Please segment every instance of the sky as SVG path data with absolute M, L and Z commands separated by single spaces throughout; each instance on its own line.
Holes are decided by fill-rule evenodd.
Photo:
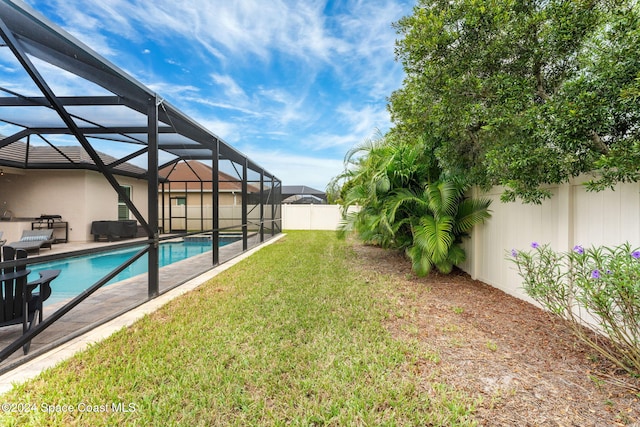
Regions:
M 321 190 L 344 169 L 344 156 L 349 149 L 391 126 L 387 105 L 388 96 L 401 86 L 404 75 L 401 65 L 395 61 L 394 50 L 397 35 L 391 24 L 412 13 L 415 0 L 347 0 L 341 1 L 283 0 L 26 0 L 29 5 L 145 85 L 281 180 L 283 185 L 305 185 Z

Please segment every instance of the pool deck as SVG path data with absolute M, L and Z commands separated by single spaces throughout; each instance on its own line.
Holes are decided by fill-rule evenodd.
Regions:
M 129 279 L 101 288 L 33 339 L 29 354 L 25 357 L 21 348 L 6 360 L 0 363 L 0 394 L 12 389 L 14 382 L 22 382 L 36 376 L 43 370 L 53 366 L 85 348 L 90 344 L 102 340 L 118 330 L 131 324 L 146 314 L 153 312 L 172 299 L 199 286 L 221 272 L 229 268 L 261 248 L 278 240 L 282 233 L 260 244 L 257 237 L 250 238 L 248 245 L 250 249 L 242 254 L 242 242 L 233 243 L 220 248 L 220 265 L 213 267 L 210 252 L 160 268 L 160 296 L 148 301 L 148 287 L 146 274 Z M 71 243 L 54 245 L 50 251 L 46 249 L 41 251 L 41 255 L 46 255 L 105 246 L 106 243 L 92 243 Z M 0 328 L 0 348 L 5 348 L 22 334 L 22 325 Z M 64 303 L 58 303 L 44 307 L 44 319 L 55 311 Z M 51 285 L 55 293 L 55 280 Z

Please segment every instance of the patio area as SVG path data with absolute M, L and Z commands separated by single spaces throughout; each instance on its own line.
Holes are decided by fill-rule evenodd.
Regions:
M 38 359 L 43 359 L 44 365 L 40 363 L 27 368 L 25 372 L 34 373 L 69 356 L 68 351 L 63 352 L 61 357 L 51 358 L 49 355 L 65 344 L 116 318 L 136 311 L 138 307 L 149 304 L 157 307 L 167 302 L 165 295 L 173 293 L 172 289 L 180 293 L 184 292 L 206 281 L 210 275 L 229 267 L 237 260 L 243 259 L 259 247 L 259 236 L 255 235 L 248 240 L 249 251 L 242 253 L 242 240 L 220 248 L 220 265 L 213 267 L 211 251 L 161 268 L 159 289 L 161 295 L 153 300 L 148 300 L 148 284 L 146 274 L 141 275 L 103 287 L 62 317 L 33 340 L 28 354 L 24 355 L 21 348 L 0 364 L 0 392 L 8 390 L 13 381 L 24 376 L 24 370 L 20 369 L 23 364 Z M 88 242 L 80 243 L 54 244 L 51 250 L 45 249 L 38 255 L 30 256 L 31 261 L 43 256 L 99 247 L 109 246 L 110 243 Z M 22 325 L 0 328 L 0 349 L 5 347 L 22 335 Z M 44 312 L 45 319 L 62 306 L 65 302 L 45 305 Z M 266 241 L 263 245 L 274 242 L 277 238 Z M 55 295 L 55 280 L 51 285 Z

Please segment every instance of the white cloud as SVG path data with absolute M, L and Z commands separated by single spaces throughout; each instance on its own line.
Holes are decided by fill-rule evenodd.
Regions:
M 352 13 L 341 16 L 340 21 L 345 38 L 349 40 L 352 49 L 351 56 L 345 57 L 345 61 L 341 64 L 340 71 L 351 84 L 367 88 L 369 97 L 375 99 L 389 96 L 391 92 L 400 86 L 404 74 L 401 66 L 394 61 L 394 49 L 397 36 L 391 24 L 400 19 L 407 11 L 407 6 L 395 1 L 386 0 L 377 2 L 357 1 L 353 7 Z
M 339 127 L 343 132 L 322 132 L 308 135 L 307 137 L 300 141 L 304 146 L 316 151 L 342 147 L 345 151 L 357 144 L 371 137 L 379 130 L 384 132 L 389 128 L 390 124 L 389 116 L 386 109 L 371 105 L 366 105 L 362 108 L 358 109 L 354 107 L 351 103 L 346 103 L 338 107 L 336 112 L 339 116 L 335 124 L 338 129 L 337 122 L 341 122 L 344 126 Z
M 370 135 L 377 129 L 388 129 L 390 122 L 390 117 L 385 107 L 366 104 L 360 108 L 355 108 L 350 101 L 339 106 L 337 112 L 342 115 L 342 120 L 350 125 L 352 133 L 357 135 L 366 136 Z
M 259 0 L 222 1 L 213 3 L 209 0 L 185 0 L 177 2 L 173 0 L 85 0 L 81 2 L 65 0 L 51 0 L 57 14 L 64 19 L 68 28 L 83 39 L 92 41 L 92 46 L 99 46 L 104 54 L 108 40 L 101 33 L 107 30 L 132 40 L 143 40 L 147 31 L 157 38 L 179 34 L 188 39 L 196 39 L 215 56 L 223 56 L 218 46 L 224 47 L 225 51 L 237 56 L 239 52 L 249 53 L 267 59 L 273 49 L 300 58 L 319 58 L 327 61 L 333 51 L 342 52 L 347 50 L 345 42 L 331 35 L 326 29 L 324 13 L 324 2 L 318 1 L 273 0 L 267 2 Z
M 0 71 L 4 73 L 13 73 L 21 69 L 19 64 L 12 53 L 7 49 L 0 49 Z
M 196 115 L 191 115 L 195 120 L 204 127 L 217 136 L 227 142 L 233 141 L 238 134 L 238 126 L 235 124 L 209 117 L 199 117 Z
M 77 0 L 51 0 L 61 18 L 67 22 L 66 27 L 83 40 L 90 41 L 91 46 L 103 55 L 115 57 L 116 53 L 109 45 L 108 32 L 116 33 L 133 41 L 155 40 L 181 44 L 180 38 L 198 43 L 187 43 L 184 47 L 202 55 L 205 62 L 207 53 L 225 60 L 226 65 L 244 62 L 244 67 L 251 66 L 251 55 L 259 56 L 265 64 L 271 62 L 275 54 L 295 59 L 295 64 L 310 82 L 319 68 L 328 66 L 339 72 L 343 90 L 365 92 L 372 100 L 385 98 L 402 83 L 402 69 L 393 60 L 395 32 L 391 27 L 391 22 L 400 18 L 407 7 L 396 0 L 348 1 L 337 16 L 325 15 L 325 8 L 331 7 L 323 1 L 274 0 L 267 2 L 260 0 L 238 0 L 233 2 L 204 0 L 186 0 L 178 2 L 171 0 L 84 0 L 81 8 Z M 295 104 L 281 116 L 285 124 L 296 119 L 295 111 L 301 104 Z M 234 91 L 247 94 L 234 78 L 235 86 L 226 86 L 229 96 Z M 247 109 L 247 105 L 236 100 L 230 104 Z M 132 75 L 140 75 L 140 65 L 130 64 L 131 69 L 139 70 Z M 224 78 L 224 73 L 215 73 L 213 77 Z
M 213 101 L 209 98 L 198 97 L 188 96 L 182 96 L 181 100 L 185 103 L 189 104 L 192 103 L 198 104 L 202 106 L 217 108 L 232 111 L 236 111 L 246 115 L 256 118 L 264 117 L 264 113 L 259 111 L 245 108 L 226 101 L 221 102 Z
M 223 92 L 226 98 L 234 101 L 241 104 L 245 104 L 248 100 L 247 94 L 245 92 L 235 80 L 231 76 L 218 74 L 214 73 L 210 75 L 213 81 L 218 85 L 223 87 Z
M 190 85 L 179 85 L 173 84 L 166 82 L 156 81 L 158 82 L 147 84 L 147 87 L 155 92 L 171 101 L 173 99 L 179 99 L 199 93 L 200 89 L 198 87 Z
M 39 6 L 44 3 L 65 22 L 64 27 L 101 54 L 108 56 L 177 107 L 233 145 L 262 142 L 259 148 L 249 146 L 245 153 L 289 184 L 306 184 L 322 190 L 327 182 L 342 171 L 342 152 L 372 136 L 378 128 L 384 131 L 391 125 L 385 106 L 387 96 L 402 83 L 402 68 L 393 59 L 395 33 L 390 23 L 410 12 L 409 0 L 345 0 L 341 2 L 328 2 L 324 0 L 182 0 L 29 0 Z M 115 34 L 131 41 L 136 50 L 116 52 Z M 152 68 L 159 62 L 174 65 L 168 69 Z M 156 60 L 161 51 L 169 58 Z M 65 82 L 58 84 L 67 93 Z M 179 69 L 182 74 L 169 75 Z M 291 154 L 298 149 L 303 155 Z
M 262 88 L 257 94 L 260 100 L 260 103 L 270 119 L 274 122 L 284 126 L 292 122 L 307 120 L 309 113 L 304 110 L 311 107 L 305 106 L 305 93 L 300 93 L 294 94 L 281 88 L 274 88 L 266 89 Z
M 327 158 L 316 157 L 294 154 L 280 150 L 268 150 L 254 146 L 249 146 L 244 148 L 243 152 L 251 158 L 257 159 L 259 164 L 282 181 L 283 185 L 306 185 L 319 190 L 324 190 L 331 179 L 340 174 L 343 170 L 343 164 L 342 160 Z
M 323 11 L 324 3 L 316 1 L 292 1 L 274 0 L 267 2 L 260 0 L 244 0 L 231 2 L 222 2 L 214 7 L 202 7 L 198 18 L 200 24 L 198 31 L 202 39 L 212 41 L 225 47 L 229 53 L 244 52 L 253 54 L 268 60 L 273 50 L 304 59 L 312 58 L 329 59 L 332 51 L 344 50 L 344 42 L 332 36 L 326 31 Z M 204 1 L 185 3 L 185 7 L 202 6 L 210 2 Z
M 103 33 L 103 29 L 116 28 L 125 28 L 129 26 L 126 20 L 125 16 L 111 11 L 107 14 L 109 25 L 105 27 L 105 22 L 98 17 L 105 15 L 97 6 L 89 5 L 89 8 L 79 7 L 80 4 L 73 1 L 55 1 L 53 6 L 59 16 L 64 17 L 65 23 L 63 26 L 66 30 L 83 43 L 89 46 L 94 50 L 104 56 L 113 56 L 118 53 L 110 46 L 108 35 Z M 87 12 L 94 11 L 99 12 L 92 15 Z M 102 6 L 107 6 L 106 3 Z
M 362 141 L 362 138 L 358 135 L 347 132 L 344 134 L 322 132 L 309 135 L 300 141 L 303 146 L 315 151 L 319 151 L 337 147 L 345 147 L 345 151 L 350 147 Z
M 304 106 L 304 100 L 282 90 L 276 88 L 264 91 L 259 91 L 250 98 L 238 87 L 228 86 L 220 97 L 214 95 L 210 97 L 198 96 L 182 96 L 181 101 L 186 102 L 193 102 L 205 106 L 240 113 L 244 116 L 236 119 L 242 121 L 249 121 L 244 125 L 247 126 L 246 132 L 253 133 L 252 129 L 262 134 L 274 132 L 273 127 L 281 127 L 295 121 L 302 122 L 308 118 L 308 113 Z M 264 128 L 265 123 L 270 128 Z M 233 95 L 237 90 L 237 96 Z
M 45 80 L 54 93 L 59 96 L 76 95 L 80 93 L 84 95 L 93 95 L 97 96 L 110 94 L 105 89 L 93 83 L 34 57 L 31 57 L 31 62 Z M 9 78 L 10 84 L 20 88 L 22 94 L 37 96 L 42 96 L 42 92 L 37 87 L 31 78 L 23 71 L 21 70 Z M 29 89 L 23 90 L 26 88 L 33 88 Z
M 238 112 L 248 116 L 253 120 L 258 119 L 263 119 L 277 126 L 285 126 L 292 122 L 305 120 L 307 116 L 304 106 L 305 95 L 293 94 L 282 88 L 274 87 L 256 89 L 250 97 L 243 88 L 231 75 L 214 74 L 210 75 L 214 83 L 222 88 L 221 93 L 213 93 L 208 98 L 201 94 L 197 97 L 183 97 L 183 101 L 196 102 L 201 105 Z M 263 127 L 262 131 L 267 131 Z

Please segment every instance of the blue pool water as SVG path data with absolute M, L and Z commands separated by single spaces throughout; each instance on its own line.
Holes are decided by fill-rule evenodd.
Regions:
M 28 278 L 29 281 L 38 279 L 38 271 L 50 269 L 58 269 L 62 272 L 52 283 L 52 295 L 45 301 L 45 305 L 51 304 L 75 297 L 119 266 L 140 250 L 142 246 L 115 251 L 75 257 L 44 263 L 31 264 L 28 268 L 32 271 Z M 191 242 L 170 242 L 162 243 L 159 247 L 159 263 L 162 267 L 212 250 L 210 241 L 195 241 Z M 137 275 L 147 273 L 147 261 L 148 255 L 145 254 L 110 281 L 107 285 L 133 277 Z M 235 240 L 220 240 L 220 247 Z

